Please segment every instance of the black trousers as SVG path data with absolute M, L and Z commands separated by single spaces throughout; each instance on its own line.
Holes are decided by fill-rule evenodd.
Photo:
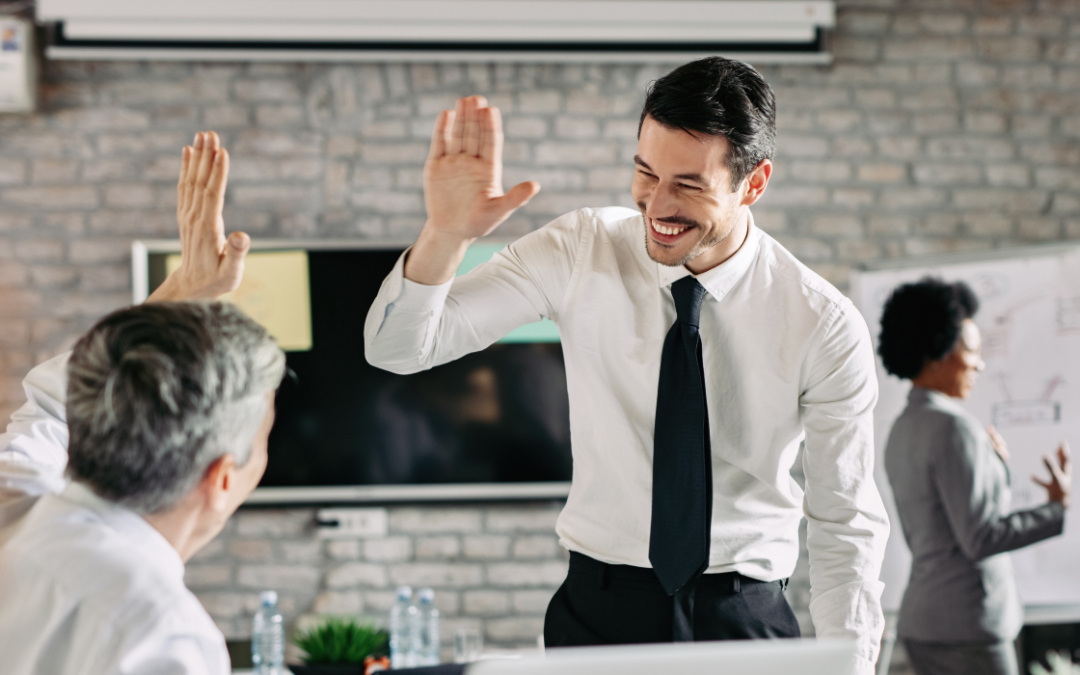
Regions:
M 666 594 L 652 569 L 604 563 L 572 551 L 568 576 L 550 602 L 545 619 L 544 635 L 546 647 L 654 643 L 691 640 L 726 640 L 800 637 L 798 622 L 784 596 L 786 581 L 763 582 L 735 573 L 703 575 L 673 597 Z

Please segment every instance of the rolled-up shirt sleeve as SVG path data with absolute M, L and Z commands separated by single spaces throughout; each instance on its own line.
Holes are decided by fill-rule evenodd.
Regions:
M 873 674 L 884 623 L 880 600 L 883 584 L 878 580 L 890 523 L 873 477 L 874 459 L 873 411 L 877 398 L 877 385 L 871 340 L 865 322 L 848 302 L 837 307 L 830 323 L 826 323 L 812 367 L 809 383 L 801 398 L 805 433 L 804 469 L 806 478 L 804 510 L 807 521 L 811 587 L 810 611 L 818 637 L 857 640 L 857 673 Z
M 370 364 L 402 375 L 428 369 L 485 348 L 518 327 L 547 318 L 557 322 L 562 299 L 575 267 L 578 240 L 582 232 L 579 211 L 566 215 L 515 242 L 494 256 L 490 262 L 478 266 L 468 273 L 442 285 L 428 286 L 412 282 L 404 277 L 404 265 L 410 250 L 404 253 L 383 283 L 366 319 L 364 334 L 366 358 Z
M 30 371 L 24 379 L 23 388 L 28 400 L 12 416 L 5 433 L 0 434 L 0 488 L 21 490 L 30 494 L 40 494 L 45 491 L 55 491 L 55 479 L 61 478 L 67 461 L 68 430 L 65 411 L 67 376 L 66 368 L 71 353 L 65 353 L 41 364 Z M 27 477 L 33 473 L 38 479 L 27 482 Z
M 27 402 L 15 412 L 0 437 L 0 543 L 5 539 L 7 526 L 19 519 L 33 503 L 33 499 L 45 493 L 57 493 L 63 490 L 66 483 L 64 472 L 67 462 L 68 430 L 65 411 L 67 377 L 66 368 L 71 353 L 65 353 L 41 364 L 30 371 L 22 383 Z

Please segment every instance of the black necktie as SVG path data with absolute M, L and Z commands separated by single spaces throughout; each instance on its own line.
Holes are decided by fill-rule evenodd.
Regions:
M 652 512 L 649 559 L 665 591 L 672 595 L 708 568 L 712 509 L 712 466 L 700 340 L 698 327 L 700 306 L 706 290 L 692 277 L 685 277 L 671 284 L 677 319 L 665 338 L 661 360 L 654 437 Z

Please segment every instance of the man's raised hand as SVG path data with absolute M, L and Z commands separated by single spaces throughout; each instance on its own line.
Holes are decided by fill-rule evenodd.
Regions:
M 147 300 L 152 301 L 214 299 L 237 288 L 242 278 L 245 257 L 250 247 L 250 238 L 243 232 L 234 232 L 226 239 L 224 232 L 223 210 L 229 165 L 228 152 L 221 146 L 217 134 L 212 132 L 198 132 L 192 146 L 185 146 L 182 152 L 182 162 L 177 191 L 177 217 L 180 233 L 182 256 L 180 265 Z
M 492 231 L 540 190 L 539 184 L 532 181 L 521 183 L 504 193 L 502 187 L 502 154 L 503 138 L 500 112 L 482 97 L 474 96 L 458 100 L 455 111 L 443 111 L 436 121 L 424 174 L 425 201 L 428 219 L 406 262 L 405 277 L 420 283 L 439 284 L 451 279 L 469 243 Z

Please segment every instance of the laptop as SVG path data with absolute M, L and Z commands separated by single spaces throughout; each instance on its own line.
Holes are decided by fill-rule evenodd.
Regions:
M 846 641 L 785 640 L 731 641 L 550 649 L 540 655 L 511 660 L 490 660 L 474 663 L 465 670 L 466 675 L 792 675 L 851 675 L 854 671 L 855 643 Z

